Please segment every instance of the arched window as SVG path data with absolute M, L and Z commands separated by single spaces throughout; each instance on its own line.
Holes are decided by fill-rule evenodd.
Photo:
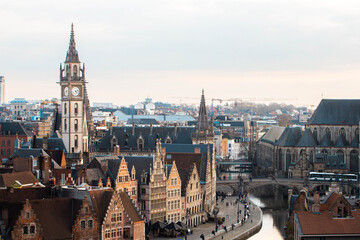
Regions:
M 66 116 L 67 112 L 67 103 L 64 103 L 64 113 Z
M 65 68 L 66 68 L 66 75 L 67 77 L 70 76 L 69 70 L 69 66 L 67 64 Z
M 282 149 L 279 149 L 278 154 L 279 164 L 279 168 L 278 166 L 279 170 L 283 170 L 283 162 Z
M 75 103 L 74 106 L 74 111 L 75 115 L 78 114 L 78 103 Z
M 328 151 L 325 149 L 324 148 L 321 152 L 322 156 L 323 155 L 325 161 L 327 159 Z
M 353 149 L 350 153 L 350 172 L 352 173 L 356 173 L 356 175 L 359 171 L 359 166 L 358 151 L 354 150 Z
M 139 137 L 137 144 L 138 144 L 138 150 L 141 151 L 143 150 L 144 146 L 144 141 L 142 137 Z
M 339 132 L 340 136 L 341 134 L 346 140 L 346 132 L 344 128 L 342 127 Z
M 78 135 L 75 135 L 74 140 L 74 144 L 76 149 L 78 146 Z
M 314 128 L 313 133 L 313 135 L 316 141 L 317 141 L 318 137 L 318 135 L 317 128 Z
M 172 141 L 170 137 L 171 136 L 167 136 L 165 143 L 170 144 L 172 143 Z
M 64 119 L 64 131 L 67 131 L 67 119 Z
M 289 167 L 291 162 L 292 162 L 291 153 L 289 149 L 286 151 L 286 169 L 288 170 Z
M 342 162 L 344 163 L 344 152 L 342 150 L 338 150 L 337 153 L 337 155 L 341 161 Z
M 313 150 L 310 151 L 309 160 L 312 164 L 314 159 L 313 153 Z
M 74 127 L 75 131 L 78 131 L 78 121 L 76 118 L 74 121 Z
M 326 128 L 325 131 L 325 135 L 329 137 L 331 140 L 331 130 L 328 128 Z
M 74 65 L 73 68 L 73 76 L 77 76 L 77 65 Z

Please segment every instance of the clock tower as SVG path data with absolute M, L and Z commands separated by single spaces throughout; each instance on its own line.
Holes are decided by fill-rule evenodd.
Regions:
M 61 130 L 62 138 L 68 153 L 81 153 L 88 152 L 89 145 L 88 128 L 88 121 L 91 117 L 91 114 L 86 90 L 85 71 L 85 65 L 81 65 L 76 47 L 74 35 L 73 24 L 71 30 L 69 48 L 67 52 L 65 61 L 63 67 L 60 63 L 60 74 L 61 96 L 61 109 L 62 117 Z

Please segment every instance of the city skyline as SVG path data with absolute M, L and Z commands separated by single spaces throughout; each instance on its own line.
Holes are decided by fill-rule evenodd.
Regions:
M 69 39 L 71 22 L 75 27 L 75 37 L 80 60 L 86 64 L 89 97 L 91 102 L 112 102 L 117 105 L 128 105 L 141 101 L 148 96 L 157 101 L 179 103 L 179 96 L 184 103 L 197 103 L 202 89 L 204 87 L 208 105 L 211 98 L 251 98 L 298 99 L 287 103 L 317 105 L 322 98 L 359 98 L 356 90 L 360 85 L 358 77 L 360 73 L 359 48 L 360 33 L 354 29 L 360 20 L 356 10 L 360 4 L 355 1 L 348 1 L 346 5 L 337 0 L 324 3 L 273 1 L 240 2 L 234 1 L 181 2 L 151 1 L 122 2 L 110 1 L 108 5 L 80 2 L 73 3 L 65 1 L 63 5 L 54 5 L 45 1 L 35 1 L 30 4 L 25 1 L 14 2 L 5 1 L 0 4 L 0 27 L 2 31 L 0 42 L 0 72 L 7 80 L 7 102 L 16 97 L 31 99 L 59 98 L 59 64 L 64 61 Z

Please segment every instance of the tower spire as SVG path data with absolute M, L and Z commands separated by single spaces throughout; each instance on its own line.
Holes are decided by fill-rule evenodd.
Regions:
M 197 125 L 197 130 L 201 132 L 202 131 L 210 130 L 209 129 L 209 122 L 206 109 L 205 98 L 204 93 L 204 89 L 202 89 L 202 93 L 200 105 L 199 114 Z
M 80 63 L 78 53 L 76 49 L 75 36 L 74 31 L 74 27 L 72 22 L 71 27 L 70 40 L 69 44 L 69 48 L 67 52 L 66 57 L 65 63 Z

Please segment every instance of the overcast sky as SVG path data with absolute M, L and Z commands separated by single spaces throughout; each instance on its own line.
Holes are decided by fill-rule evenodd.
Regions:
M 110 1 L 25 1 L 0 0 L 0 75 L 5 75 L 8 101 L 16 97 L 24 97 L 28 99 L 40 99 L 60 97 L 59 76 L 59 64 L 64 61 L 69 42 L 70 26 L 74 22 L 76 43 L 81 62 L 85 62 L 90 102 L 112 102 L 119 105 L 126 105 L 140 101 L 148 96 L 157 101 L 180 102 L 199 103 L 203 87 L 209 104 L 211 98 L 271 98 L 298 104 L 318 104 L 322 98 L 360 98 L 360 0 L 324 1 L 257 0 L 240 1 L 186 0 L 178 1 L 172 0 L 156 1 L 152 0 Z

